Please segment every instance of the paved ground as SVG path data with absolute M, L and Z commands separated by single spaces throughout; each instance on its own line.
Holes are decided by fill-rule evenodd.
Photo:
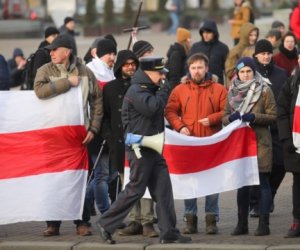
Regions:
M 231 236 L 230 233 L 235 226 L 237 221 L 236 214 L 236 191 L 227 192 L 220 194 L 220 221 L 218 224 L 220 231 L 218 235 L 206 235 L 203 209 L 204 205 L 204 198 L 198 199 L 199 215 L 199 220 L 198 224 L 199 230 L 198 234 L 192 235 L 193 243 L 222 244 L 264 245 L 273 246 L 287 244 L 287 245 L 300 244 L 300 239 L 285 239 L 284 236 L 287 231 L 292 219 L 291 212 L 291 175 L 287 174 L 283 182 L 278 191 L 275 201 L 275 210 L 270 219 L 270 223 L 271 235 L 258 237 L 253 236 L 255 230 L 258 222 L 258 218 L 249 218 L 249 235 L 245 236 Z M 0 241 L 22 241 L 45 242 L 51 241 L 60 242 L 91 242 L 102 243 L 94 226 L 93 229 L 94 235 L 87 237 L 80 237 L 75 235 L 75 226 L 72 222 L 68 221 L 62 223 L 61 231 L 61 235 L 56 237 L 46 238 L 42 236 L 42 232 L 45 228 L 45 222 L 36 222 L 18 223 L 0 226 Z M 150 239 L 140 236 L 120 237 L 116 232 L 115 237 L 118 243 L 144 243 L 153 244 L 157 243 L 158 239 Z M 176 209 L 178 229 L 182 229 L 185 225 L 182 219 L 183 215 L 183 201 L 175 201 Z M 98 216 L 92 217 L 94 223 Z M 0 247 L 1 250 L 1 242 Z
M 284 180 L 278 192 L 275 202 L 275 210 L 270 219 L 271 236 L 266 236 L 258 237 L 252 236 L 259 220 L 252 218 L 250 220 L 250 234 L 246 236 L 238 236 L 234 237 L 230 235 L 231 230 L 235 227 L 237 219 L 236 216 L 236 191 L 227 192 L 220 195 L 220 214 L 221 216 L 219 224 L 220 234 L 213 236 L 204 235 L 204 229 L 203 199 L 198 199 L 199 207 L 199 233 L 192 236 L 193 243 L 186 246 L 178 246 L 173 245 L 171 249 L 266 249 L 266 246 L 281 246 L 281 249 L 300 249 L 300 238 L 292 239 L 285 239 L 283 236 L 287 231 L 292 219 L 291 212 L 291 187 L 292 179 L 289 173 Z M 72 249 L 107 249 L 102 244 L 95 228 L 93 228 L 94 235 L 89 237 L 78 237 L 75 233 L 75 227 L 72 222 L 63 222 L 61 229 L 61 235 L 56 237 L 46 238 L 42 236 L 42 232 L 45 228 L 45 222 L 35 222 L 19 223 L 0 226 L 0 249 L 57 249 L 69 249 L 76 244 Z M 27 56 L 38 46 L 40 39 L 0 39 L 0 52 L 8 59 L 11 55 L 14 47 L 22 47 Z M 154 45 L 157 55 L 165 56 L 167 50 L 170 44 L 175 41 L 175 36 L 169 36 L 164 33 L 155 33 L 151 31 L 144 31 L 139 34 L 139 39 L 144 39 L 149 41 Z M 144 248 L 144 244 L 151 244 L 151 249 L 156 249 L 154 244 L 158 242 L 157 239 L 150 239 L 140 236 L 124 237 L 120 237 L 116 235 L 116 240 L 120 243 L 135 243 L 117 245 L 124 249 Z M 77 40 L 79 56 L 83 56 L 94 38 L 86 38 L 79 36 Z M 178 226 L 179 230 L 184 227 L 183 216 L 183 201 L 175 201 Z M 229 28 L 227 24 L 221 24 L 219 28 L 221 40 L 225 41 L 231 48 L 232 43 L 229 33 Z M 118 49 L 125 49 L 129 40 L 127 35 L 115 36 L 118 43 Z M 196 29 L 193 33 L 194 42 L 199 39 L 198 32 Z M 266 23 L 266 20 L 257 21 L 262 24 Z M 96 217 L 92 217 L 92 222 L 96 221 Z M 267 249 L 280 249 L 278 247 Z M 205 247 L 203 244 L 209 244 Z

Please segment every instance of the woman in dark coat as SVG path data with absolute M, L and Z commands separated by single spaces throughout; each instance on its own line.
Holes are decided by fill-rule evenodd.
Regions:
M 276 65 L 286 70 L 288 74 L 289 77 L 297 65 L 297 51 L 296 47 L 297 43 L 297 40 L 294 34 L 290 32 L 287 32 L 284 36 L 282 40 L 282 42 L 279 47 L 279 52 L 273 56 L 273 60 Z
M 186 62 L 187 56 L 190 52 L 191 46 L 191 32 L 184 28 L 178 28 L 176 33 L 177 41 L 172 45 L 170 47 L 167 53 L 167 57 L 168 59 L 166 67 L 169 71 L 167 75 L 167 79 L 168 79 L 171 86 L 173 88 L 180 83 L 182 77 L 186 75 Z
M 300 77 L 300 50 L 298 50 L 298 65 L 293 75 L 291 76 L 283 87 L 279 95 L 278 102 L 278 117 L 277 122 L 279 134 L 279 138 L 283 143 L 284 159 L 284 163 L 286 171 L 293 173 L 292 201 L 293 199 L 293 222 L 286 236 L 287 237 L 300 237 L 300 193 L 300 160 L 299 147 L 295 147 L 295 136 L 293 139 L 293 131 L 294 115 L 296 103 L 297 98 L 299 93 Z M 297 119 L 297 123 L 299 123 L 299 119 Z

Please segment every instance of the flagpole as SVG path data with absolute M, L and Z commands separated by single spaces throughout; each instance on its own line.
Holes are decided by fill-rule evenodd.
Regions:
M 141 11 L 143 3 L 143 0 L 141 0 L 139 6 L 137 14 L 135 20 L 133 27 L 133 28 L 137 27 L 138 21 Z M 132 37 L 130 34 L 129 42 L 127 48 L 127 49 L 131 49 L 130 48 L 132 41 Z

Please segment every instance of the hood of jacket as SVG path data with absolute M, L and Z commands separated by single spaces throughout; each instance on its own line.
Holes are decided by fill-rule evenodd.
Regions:
M 249 35 L 253 30 L 257 30 L 258 34 L 257 38 L 258 36 L 259 38 L 259 29 L 254 24 L 250 23 L 246 23 L 244 24 L 243 24 L 240 30 L 240 39 L 238 45 L 239 46 L 245 47 L 250 46 L 249 41 Z
M 118 79 L 122 78 L 122 73 L 121 69 L 122 67 L 128 59 L 133 59 L 136 63 L 138 69 L 139 63 L 139 61 L 135 55 L 131 50 L 122 50 L 118 52 L 117 58 L 113 69 L 115 77 Z
M 216 23 L 214 22 L 216 21 L 210 20 L 205 20 L 201 28 L 199 29 L 199 33 L 202 39 L 203 42 L 203 34 L 204 30 L 209 30 L 213 32 L 214 36 L 213 42 L 214 41 L 218 41 L 219 39 L 219 34 Z

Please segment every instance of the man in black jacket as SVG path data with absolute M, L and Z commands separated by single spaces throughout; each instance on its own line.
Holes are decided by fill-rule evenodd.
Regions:
M 189 237 L 181 236 L 176 226 L 176 217 L 171 182 L 167 166 L 164 157 L 152 149 L 141 146 L 140 151 L 142 157 L 138 159 L 138 157 L 130 145 L 126 148 L 127 156 L 130 166 L 130 179 L 124 190 L 120 193 L 117 200 L 111 205 L 110 209 L 101 216 L 97 224 L 100 230 L 100 235 L 103 240 L 110 244 L 115 244 L 112 235 L 120 224 L 125 218 L 133 206 L 144 194 L 147 186 L 153 199 L 157 203 L 156 209 L 158 218 L 158 225 L 160 229 L 160 243 L 173 243 L 175 242 L 184 243 L 192 241 Z M 140 67 L 132 79 L 132 84 L 125 95 L 122 107 L 122 121 L 125 133 L 125 139 L 128 133 L 149 136 L 155 135 L 164 131 L 164 110 L 168 97 L 171 88 L 165 83 L 161 88 L 160 86 L 164 79 L 166 71 L 164 67 L 162 57 L 145 57 L 140 60 Z
M 198 42 L 194 43 L 191 49 L 190 55 L 201 52 L 207 56 L 209 60 L 209 68 L 210 72 L 218 77 L 218 82 L 224 85 L 224 75 L 225 63 L 229 50 L 228 46 L 219 40 L 219 33 L 215 21 L 210 20 L 206 20 L 203 24 L 199 31 L 202 40 Z
M 44 48 L 47 46 L 51 44 L 55 38 L 59 35 L 59 30 L 54 27 L 49 27 L 44 31 L 45 40 L 41 42 L 35 54 L 33 71 L 35 76 L 38 68 L 45 64 L 49 62 L 51 62 L 50 51 Z

